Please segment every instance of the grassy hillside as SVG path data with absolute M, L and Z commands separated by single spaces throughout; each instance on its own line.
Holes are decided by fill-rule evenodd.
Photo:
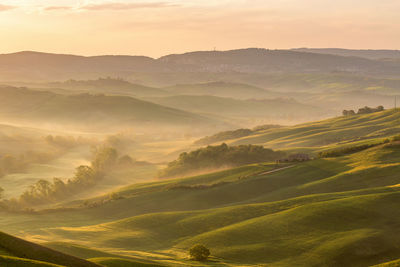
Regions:
M 374 267 L 396 267 L 400 266 L 400 260 L 396 260 L 392 261 L 380 264 L 374 265 Z
M 0 252 L 0 263 L 9 266 L 62 266 L 93 267 L 99 266 L 100 265 L 72 256 L 29 242 L 4 233 L 0 233 L 0 248 L 7 253 L 3 256 Z M 14 256 L 6 255 L 10 254 Z
M 98 199 L 88 200 L 94 203 L 103 203 L 88 209 L 50 213 L 45 212 L 29 218 L 30 224 L 26 229 L 27 233 L 38 235 L 47 240 L 67 240 L 111 252 L 144 257 L 139 251 L 150 253 L 145 258 L 168 264 L 187 262 L 186 250 L 193 244 L 204 243 L 221 264 L 247 263 L 252 264 L 269 263 L 273 266 L 291 266 L 295 263 L 299 266 L 365 266 L 369 264 L 376 264 L 394 259 L 400 255 L 400 250 L 392 244 L 400 241 L 399 217 L 396 203 L 400 197 L 398 172 L 399 168 L 400 150 L 398 144 L 386 144 L 342 157 L 317 160 L 288 166 L 262 165 L 252 165 L 201 176 L 136 185 L 119 191 L 120 199 L 105 203 Z M 198 185 L 212 185 L 224 181 L 220 186 L 194 187 Z M 56 215 L 63 218 L 62 222 L 54 219 Z M 167 253 L 166 258 L 162 259 L 160 253 Z M 95 221 L 104 223 L 90 225 Z M 50 223 L 47 218 L 52 218 Z
M 224 259 L 244 263 L 269 263 L 273 266 L 292 266 L 294 262 L 299 266 L 364 266 L 377 263 L 398 256 L 400 252 L 393 244 L 399 241 L 400 236 L 396 203 L 400 196 L 400 191 L 396 185 L 400 182 L 398 177 L 400 152 L 398 145 L 372 148 L 349 156 L 331 159 L 322 159 L 297 165 L 291 168 L 271 173 L 261 174 L 269 168 L 252 166 L 250 174 L 240 175 L 240 179 L 229 177 L 227 172 L 142 186 L 122 191 L 126 199 L 99 207 L 97 212 L 114 213 L 113 218 L 118 217 L 116 209 L 134 203 L 146 213 L 118 221 L 88 227 L 68 228 L 62 227 L 50 230 L 52 234 L 77 240 L 90 240 L 100 247 L 122 248 L 128 247 L 140 250 L 156 251 L 171 248 L 176 255 L 197 243 L 203 243 L 210 247 L 213 254 Z M 229 182 L 221 186 L 198 189 L 173 189 L 173 184 L 204 184 L 217 182 L 222 178 Z M 144 199 L 151 199 L 158 204 L 152 205 Z M 234 171 L 237 175 L 245 170 L 241 168 Z
M 291 127 L 266 130 L 260 134 L 282 136 L 281 142 L 287 142 L 287 149 L 298 150 L 299 139 L 309 146 L 301 149 L 315 152 L 336 149 L 365 142 L 377 144 L 360 151 L 335 157 L 319 158 L 305 162 L 253 164 L 203 175 L 136 184 L 116 191 L 110 200 L 109 194 L 98 197 L 65 204 L 63 208 L 39 211 L 34 213 L 8 214 L 0 219 L 0 228 L 27 238 L 58 243 L 46 243 L 57 249 L 80 257 L 113 266 L 124 266 L 130 261 L 171 266 L 257 266 L 265 264 L 272 266 L 367 266 L 391 262 L 400 258 L 400 247 L 396 245 L 400 242 L 400 212 L 397 204 L 400 200 L 400 145 L 398 141 L 381 142 L 384 138 L 397 134 L 398 111 L 389 110 L 365 115 L 338 118 Z M 188 259 L 187 250 L 196 243 L 202 243 L 211 250 L 212 258 L 207 263 L 195 263 Z M 326 135 L 347 138 L 345 140 L 319 144 Z
M 161 265 L 129 257 L 121 257 L 119 256 L 77 246 L 53 243 L 49 245 L 53 248 L 68 253 L 67 254 L 33 243 L 8 235 L 4 233 L 0 233 L 0 265 L 10 267 L 84 267 L 90 267 L 102 266 L 111 267 L 117 266 L 136 267 L 156 267 Z M 73 256 L 69 256 L 72 254 L 80 254 L 80 257 L 87 259 L 86 260 Z
M 375 138 L 385 138 L 400 133 L 400 128 L 397 126 L 400 119 L 400 111 L 392 109 L 371 114 L 348 116 L 339 116 L 335 118 L 309 123 L 256 132 L 252 135 L 227 142 L 233 144 L 262 144 L 267 147 L 278 148 L 284 148 L 309 150 L 314 151 L 324 149 L 329 149 L 333 146 L 341 146 L 352 145 L 353 143 L 368 142 Z
M 14 257 L 6 256 L 1 256 L 0 254 L 0 263 L 2 266 L 13 267 L 62 267 L 61 265 L 57 265 L 40 261 L 31 260 L 27 259 Z

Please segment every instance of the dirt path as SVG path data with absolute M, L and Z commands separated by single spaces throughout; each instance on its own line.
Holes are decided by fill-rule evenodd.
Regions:
M 292 165 L 288 166 L 272 170 L 257 174 L 257 176 L 259 176 L 273 173 L 283 170 L 294 167 L 296 165 Z

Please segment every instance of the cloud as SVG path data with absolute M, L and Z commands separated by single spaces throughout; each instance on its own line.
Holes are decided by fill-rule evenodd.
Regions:
M 147 3 L 141 2 L 143 3 L 112 3 L 94 4 L 86 5 L 79 8 L 82 10 L 98 11 L 107 10 L 127 10 L 131 9 L 150 8 L 162 8 L 176 6 L 176 4 L 174 4 L 163 2 L 159 2 Z
M 44 10 L 49 11 L 64 10 L 70 10 L 73 8 L 69 6 L 49 6 L 45 8 L 44 9 Z
M 16 6 L 14 6 L 4 5 L 0 4 L 0 11 L 5 11 L 10 10 L 16 8 Z

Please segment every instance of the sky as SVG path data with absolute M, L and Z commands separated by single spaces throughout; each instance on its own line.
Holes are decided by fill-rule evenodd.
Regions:
M 234 0 L 106 0 L 0 0 L 0 53 L 8 53 L 27 50 L 32 51 L 86 55 L 120 54 L 159 57 L 167 54 L 201 50 L 224 50 L 253 47 L 276 49 L 282 49 L 304 47 L 334 47 L 358 49 L 400 49 L 400 0 Z

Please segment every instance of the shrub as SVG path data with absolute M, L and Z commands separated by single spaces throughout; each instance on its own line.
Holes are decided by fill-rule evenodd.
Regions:
M 203 245 L 197 244 L 198 245 L 194 245 L 189 251 L 190 258 L 193 260 L 200 261 L 204 261 L 209 257 L 210 253 L 209 249 L 207 248 Z

